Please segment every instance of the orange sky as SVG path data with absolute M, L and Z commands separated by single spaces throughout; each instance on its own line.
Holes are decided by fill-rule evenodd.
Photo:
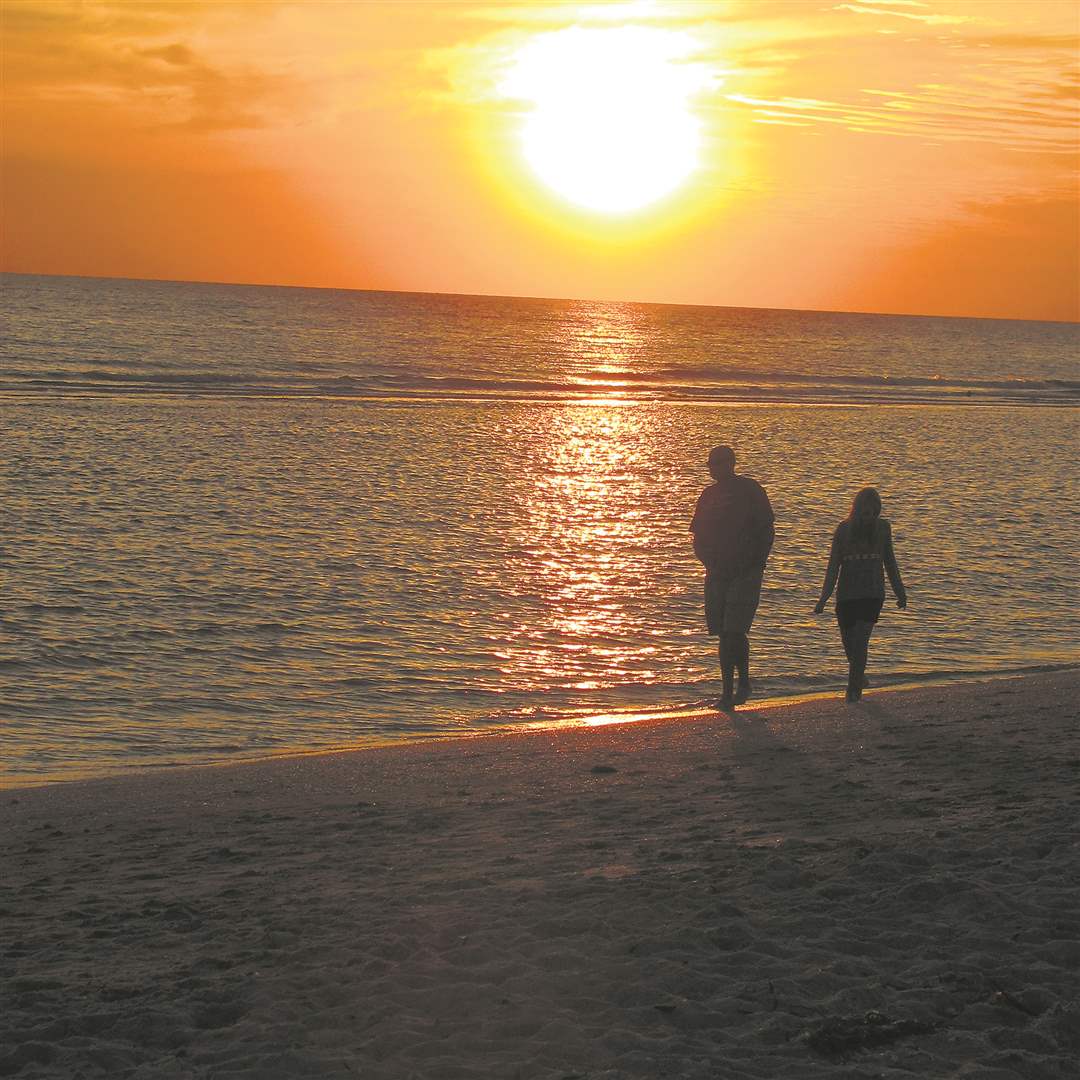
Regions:
M 1080 319 L 1077 69 L 1080 6 L 1071 0 L 857 0 L 853 2 L 486 3 L 160 2 L 3 0 L 3 269 L 18 271 L 406 290 L 1055 319 Z M 540 107 L 513 74 L 537 39 L 565 42 L 572 27 L 591 55 L 615 56 L 619 31 L 637 27 L 644 42 L 677 43 L 672 70 L 699 140 L 696 166 L 672 192 L 645 207 L 613 213 L 579 206 L 537 176 L 526 126 Z M 647 167 L 670 154 L 658 140 L 669 122 L 661 114 L 658 128 L 629 116 L 627 146 Z M 538 93 L 568 95 L 586 118 L 604 90 L 568 70 L 551 76 Z M 666 96 L 645 64 L 638 85 L 616 86 L 603 107 L 643 110 Z M 588 146 L 555 163 L 573 169 Z

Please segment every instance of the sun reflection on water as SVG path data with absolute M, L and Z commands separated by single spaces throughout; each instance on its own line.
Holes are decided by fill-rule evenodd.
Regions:
M 639 600 L 653 582 L 650 525 L 643 485 L 651 465 L 651 430 L 643 424 L 641 412 L 608 401 L 552 410 L 531 485 L 524 489 L 524 528 L 520 537 L 520 588 L 538 599 L 541 616 L 533 625 L 518 625 L 502 671 L 518 683 L 593 690 L 632 677 L 638 684 L 653 681 L 658 675 L 648 661 L 657 649 L 641 642 L 653 633 L 640 614 L 650 609 Z
M 641 311 L 634 305 L 593 304 L 579 301 L 568 313 L 566 333 L 562 342 L 560 375 L 566 380 L 613 389 L 632 385 L 626 377 L 640 371 L 645 363 L 650 343 L 647 324 Z

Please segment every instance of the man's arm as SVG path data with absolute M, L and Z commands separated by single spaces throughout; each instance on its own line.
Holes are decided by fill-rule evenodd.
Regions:
M 696 532 L 693 537 L 693 545 L 695 554 L 699 560 L 707 569 L 711 568 L 711 549 Z
M 760 485 L 755 485 L 757 489 L 755 502 L 753 526 L 754 530 L 754 558 L 755 564 L 764 570 L 775 539 L 775 517 L 767 493 Z
M 713 554 L 712 545 L 705 535 L 705 526 L 703 510 L 703 504 L 705 497 L 705 491 L 698 499 L 690 526 L 690 530 L 693 537 L 693 547 L 696 557 L 707 569 L 711 569 Z

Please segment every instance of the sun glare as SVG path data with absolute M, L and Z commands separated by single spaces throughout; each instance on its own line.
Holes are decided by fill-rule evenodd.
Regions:
M 687 62 L 694 43 L 686 34 L 640 27 L 604 29 L 573 28 L 539 35 L 520 49 L 501 88 L 505 95 L 531 103 L 521 131 L 522 154 L 538 177 L 551 189 L 578 206 L 607 214 L 627 213 L 652 203 L 676 190 L 697 167 L 701 127 L 692 109 L 692 97 L 704 84 L 700 66 Z

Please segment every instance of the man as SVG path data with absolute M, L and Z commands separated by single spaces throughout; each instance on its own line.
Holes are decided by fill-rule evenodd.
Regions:
M 709 453 L 708 470 L 716 482 L 705 489 L 699 497 L 691 525 L 695 553 L 705 568 L 705 609 L 708 632 L 719 636 L 719 655 L 724 686 L 718 708 L 728 710 L 747 701 L 751 693 L 748 634 L 759 602 L 763 573 L 774 539 L 774 515 L 766 492 L 754 479 L 735 473 L 735 454 L 729 446 L 718 446 Z M 737 668 L 739 677 L 738 690 L 734 689 L 734 673 Z

